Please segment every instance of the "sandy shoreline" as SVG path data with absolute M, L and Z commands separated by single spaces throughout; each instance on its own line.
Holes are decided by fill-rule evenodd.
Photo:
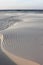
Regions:
M 37 63 L 29 60 L 24 59 L 14 55 L 14 54 L 11 53 L 4 49 L 3 46 L 1 47 L 2 42 L 0 45 L 1 49 L 12 61 L 18 65 L 41 65 Z M 0 34 L 0 38 L 3 43 L 3 36 L 4 35 Z
M 2 50 L 12 61 L 17 63 L 19 65 L 40 65 L 40 64 L 43 65 L 43 14 L 28 13 L 20 13 L 20 16 L 19 13 L 17 13 L 15 14 L 14 12 L 14 15 L 10 13 L 11 14 L 7 13 L 5 14 L 1 16 L 0 17 L 1 17 L 0 20 L 0 31 L 1 29 L 0 33 L 2 33 L 3 35 L 0 34 L 0 39 L 2 40 L 0 46 L 1 44 L 1 48 L 4 48 Z M 6 25 L 8 27 L 6 30 Z M 11 24 L 16 23 L 13 25 Z M 3 37 L 4 35 L 4 39 Z M 39 64 L 37 64 L 38 62 Z M 23 59 L 24 58 L 26 59 Z
M 42 41 L 43 42 L 43 30 L 42 30 L 43 29 L 43 26 L 42 26 L 43 25 L 42 23 L 40 25 L 38 24 L 33 23 L 34 24 L 34 26 L 32 25 L 32 23 L 30 25 L 32 25 L 32 27 L 29 28 L 29 23 L 26 23 L 24 22 L 24 23 L 20 23 L 20 24 L 15 25 L 15 27 L 13 25 L 11 29 L 8 29 L 4 31 L 3 34 L 4 35 L 4 40 L 3 41 L 4 43 L 3 44 L 4 46 L 2 47 L 8 51 L 9 51 L 9 52 L 7 52 L 5 51 L 6 54 L 8 54 L 8 56 L 10 56 L 10 59 L 17 63 L 18 65 L 21 65 L 21 62 L 24 63 L 24 64 L 22 64 L 22 65 L 24 65 L 24 64 L 29 64 L 31 62 L 31 63 L 34 63 L 34 62 L 32 62 L 32 61 L 34 61 L 40 64 L 43 64 L 43 60 L 42 59 L 43 59 L 42 55 L 43 56 L 43 52 L 42 51 L 43 51 L 43 46 L 42 45 L 43 45 Z M 18 26 L 21 24 L 21 27 Z M 28 61 L 28 60 L 32 60 L 32 61 Z M 22 58 L 25 58 L 25 59 L 22 59 Z M 25 60 L 25 59 L 28 59 L 28 60 Z M 15 28 L 17 26 L 17 28 Z M 17 58 L 16 56 L 18 56 Z M 15 61 L 15 59 L 17 60 Z M 28 24 L 28 27 L 27 24 Z M 25 26 L 23 27 L 23 26 Z M 9 53 L 9 52 L 11 52 Z M 17 55 L 15 56 L 15 55 Z M 12 58 L 13 57 L 13 59 Z M 22 57 L 20 58 L 20 57 Z M 23 60 L 21 61 L 21 60 Z M 40 27 L 40 28 L 39 27 Z M 18 59 L 19 59 L 19 60 Z M 25 63 L 26 62 L 26 63 Z M 20 63 L 20 64 L 19 64 Z M 31 65 L 31 64 L 30 65 Z
M 9 52 L 3 48 L 2 47 L 2 51 L 14 62 L 18 65 L 41 65 L 37 63 L 30 60 L 27 60 L 14 55 L 15 54 L 13 54 Z

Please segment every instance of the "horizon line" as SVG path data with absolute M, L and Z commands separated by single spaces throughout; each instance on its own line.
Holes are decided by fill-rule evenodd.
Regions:
M 27 10 L 31 11 L 35 11 L 34 10 L 36 11 L 41 10 L 39 11 L 43 11 L 43 9 L 0 9 L 0 11 L 7 11 L 7 10 L 11 11 L 9 10 L 13 11 L 17 10 L 21 11 L 24 10 L 29 11 Z

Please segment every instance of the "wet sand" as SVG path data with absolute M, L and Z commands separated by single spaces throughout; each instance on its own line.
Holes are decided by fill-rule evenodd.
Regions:
M 6 51 L 8 50 L 2 49 L 5 54 L 14 62 L 18 64 L 16 65 L 41 65 L 33 61 L 29 60 L 27 60 L 23 58 L 16 56 L 10 52 Z
M 38 24 L 40 23 L 30 23 L 26 22 L 22 23 L 22 22 L 16 25 L 17 26 L 12 26 L 12 28 L 7 29 L 4 31 L 3 32 L 4 38 L 3 43 L 4 41 L 3 46 L 4 48 L 16 56 L 29 60 L 33 61 L 40 64 L 43 64 L 43 25 L 42 27 L 43 23 Z M 20 27 L 18 26 L 21 25 Z
M 0 65 L 18 65 L 14 62 L 2 51 L 1 46 L 1 39 L 0 42 Z M 0 36 L 0 38 L 1 38 L 1 37 Z
M 12 60 L 7 57 L 9 56 L 7 56 L 3 53 L 1 49 L 0 50 L 0 65 L 15 65 L 17 64 L 12 61 L 10 61 Z
M 5 28 L 2 27 L 3 32 L 2 30 L 0 33 L 4 34 L 3 35 L 3 41 L 2 45 L 4 50 L 3 49 L 4 52 L 8 57 L 19 65 L 26 65 L 24 64 L 28 65 L 26 63 L 30 64 L 29 63 L 31 64 L 29 65 L 35 65 L 33 64 L 30 63 L 37 63 L 36 64 L 37 65 L 38 62 L 38 64 L 43 65 L 43 14 L 34 14 L 24 13 L 20 13 L 20 16 L 19 14 L 18 16 L 19 13 L 17 13 L 16 16 L 12 16 L 9 14 L 6 15 L 9 16 L 10 15 L 12 17 L 10 19 L 11 23 L 13 19 L 13 21 L 15 22 L 16 21 L 16 23 L 8 28 L 4 30 L 3 29 Z M 8 22 L 9 22 L 9 18 L 8 18 Z M 14 18 L 18 19 L 16 20 Z M 20 22 L 17 22 L 18 21 Z M 5 24 L 4 25 L 5 27 Z M 17 18 L 16 17 L 17 16 Z

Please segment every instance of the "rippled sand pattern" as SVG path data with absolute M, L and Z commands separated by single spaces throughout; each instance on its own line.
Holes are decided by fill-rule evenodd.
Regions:
M 8 57 L 14 61 L 19 65 L 37 65 L 38 64 L 43 65 L 43 14 L 35 13 L 27 13 L 19 12 L 21 13 L 17 12 L 12 12 L 14 13 L 9 12 L 8 13 L 4 13 L 1 15 L 0 16 L 1 17 L 0 20 L 0 32 L 3 36 L 3 41 L 1 43 L 1 47 L 3 51 L 7 56 L 8 54 Z M 35 63 L 37 64 L 34 64 Z

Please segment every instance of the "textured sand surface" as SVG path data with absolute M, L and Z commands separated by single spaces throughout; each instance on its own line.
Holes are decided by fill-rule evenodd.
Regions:
M 1 45 L 0 45 L 0 65 L 18 65 L 10 59 L 5 53 L 3 53 L 3 51 L 2 52 Z M 0 43 L 1 43 L 1 40 L 0 40 Z M 1 36 L 1 35 L 0 35 Z M 1 38 L 1 37 L 0 38 Z
M 37 65 L 37 64 L 41 65 L 39 64 L 43 65 L 43 14 L 28 13 L 12 13 L 14 14 L 10 13 L 6 13 L 4 14 L 5 18 L 3 19 L 2 18 L 0 19 L 2 23 L 3 21 L 4 20 L 4 24 L 3 25 L 0 29 L 1 30 L 2 29 L 2 31 L 0 31 L 0 32 L 3 36 L 1 39 L 2 40 L 1 43 L 1 48 L 4 53 L 13 61 L 14 61 L 19 65 Z M 5 20 L 7 22 L 5 25 Z M 6 30 L 6 26 L 8 26 L 7 28 Z M 1 34 L 0 36 L 1 38 Z

